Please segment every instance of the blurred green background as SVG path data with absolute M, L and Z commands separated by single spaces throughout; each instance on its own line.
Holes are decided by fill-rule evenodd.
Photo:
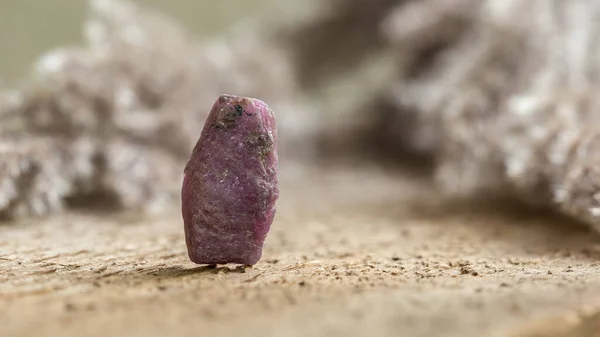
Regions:
M 26 75 L 33 61 L 42 53 L 53 48 L 81 42 L 81 28 L 85 15 L 87 0 L 0 0 L 0 84 L 9 84 Z M 199 37 L 216 33 L 245 17 L 266 16 L 276 9 L 266 5 L 274 2 L 270 0 L 221 0 L 217 1 L 197 0 L 132 0 L 163 12 L 177 21 L 191 33 Z

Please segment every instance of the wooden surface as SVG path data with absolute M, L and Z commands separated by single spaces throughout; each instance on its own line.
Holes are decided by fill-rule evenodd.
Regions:
M 210 268 L 191 264 L 187 258 L 179 213 L 146 218 L 125 214 L 71 214 L 40 221 L 0 226 L 0 336 L 232 336 L 511 336 L 593 336 L 598 330 L 595 304 L 600 304 L 600 237 L 565 220 L 503 210 L 457 210 L 439 203 L 430 185 L 417 178 L 372 167 L 348 166 L 301 169 L 290 165 L 282 167 L 282 191 L 278 214 L 269 235 L 262 260 L 252 268 L 244 270 L 231 267 Z

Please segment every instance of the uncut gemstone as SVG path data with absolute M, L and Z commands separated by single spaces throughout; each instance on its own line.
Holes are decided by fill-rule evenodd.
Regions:
M 275 116 L 269 106 L 262 101 L 254 98 L 226 95 L 222 95 L 215 102 L 206 121 L 198 141 L 185 168 L 181 196 L 185 236 L 188 254 L 191 261 L 198 264 L 235 264 L 254 265 L 259 261 L 262 255 L 263 246 L 276 212 L 276 202 L 279 195 L 278 178 L 277 133 Z

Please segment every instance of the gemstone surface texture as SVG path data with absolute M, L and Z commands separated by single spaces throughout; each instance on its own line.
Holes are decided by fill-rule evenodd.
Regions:
M 254 265 L 260 260 L 264 243 L 276 213 L 276 202 L 279 196 L 278 175 L 277 137 L 276 120 L 273 112 L 267 104 L 259 99 L 229 95 L 221 95 L 214 104 L 206 121 L 198 141 L 185 168 L 181 194 L 182 214 L 188 255 L 191 261 L 198 264 L 235 264 Z

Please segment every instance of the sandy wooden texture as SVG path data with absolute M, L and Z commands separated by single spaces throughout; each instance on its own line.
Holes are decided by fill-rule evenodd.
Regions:
M 0 336 L 313 336 L 592 336 L 600 330 L 595 305 L 600 304 L 600 237 L 566 220 L 497 207 L 459 209 L 440 203 L 430 185 L 420 177 L 367 165 L 335 165 L 305 168 L 282 163 L 282 190 L 279 211 L 267 241 L 263 258 L 253 269 L 195 266 L 187 259 L 179 213 L 142 219 L 132 214 L 70 214 L 39 221 L 0 226 Z

